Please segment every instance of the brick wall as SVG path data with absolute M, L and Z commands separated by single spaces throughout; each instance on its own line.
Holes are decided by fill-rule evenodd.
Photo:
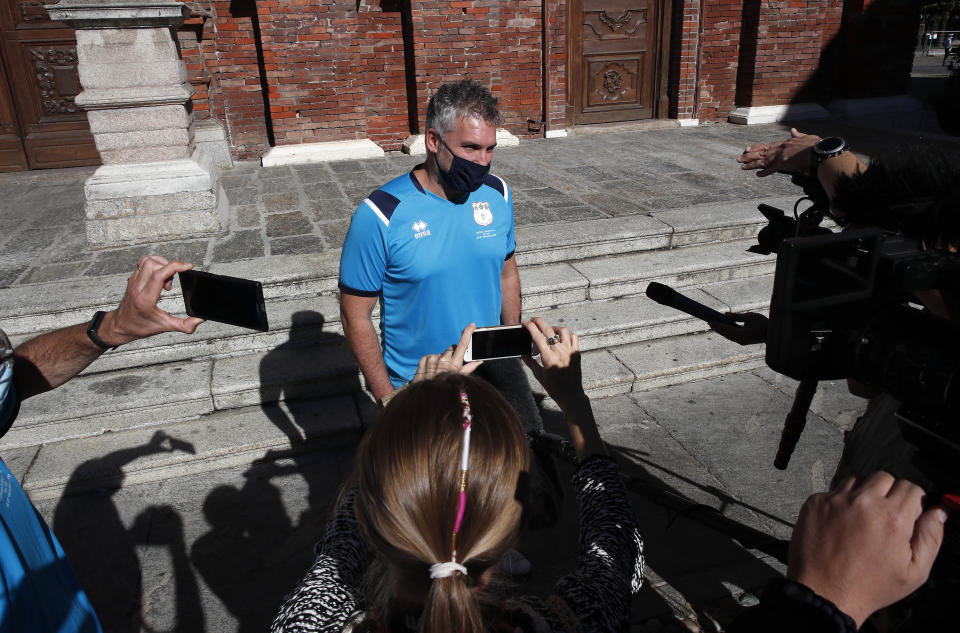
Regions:
M 849 0 L 845 3 L 842 20 L 843 41 L 835 46 L 831 60 L 839 69 L 836 74 L 840 77 L 838 85 L 840 95 L 849 98 L 884 96 L 902 94 L 907 90 L 913 59 L 912 53 L 919 23 L 919 3 L 909 0 Z
M 908 81 L 911 58 L 909 51 L 917 25 L 915 11 L 909 0 L 771 0 L 703 0 L 702 15 L 698 15 L 699 2 L 677 0 L 681 16 L 675 18 L 673 56 L 671 60 L 671 91 L 677 91 L 677 106 L 670 114 L 682 118 L 690 111 L 703 121 L 724 120 L 736 106 L 763 106 L 816 101 L 823 102 L 842 97 L 869 97 L 904 93 Z
M 567 61 L 567 36 L 569 3 L 565 0 L 546 0 L 547 28 L 546 42 L 547 46 L 547 83 L 548 99 L 546 120 L 548 130 L 561 130 L 566 127 L 567 79 L 566 69 Z
M 520 136 L 540 136 L 544 118 L 548 129 L 562 129 L 567 118 L 567 60 L 568 0 L 348 0 L 213 0 L 214 17 L 204 20 L 199 38 L 181 34 L 181 43 L 196 92 L 196 116 L 210 115 L 225 122 L 236 157 L 254 158 L 273 145 L 369 138 L 386 150 L 397 150 L 408 135 L 422 132 L 427 99 L 441 83 L 468 76 L 489 86 L 501 100 L 504 127 Z M 907 16 L 909 0 L 848 0 L 845 14 L 842 0 L 673 0 L 668 85 L 671 117 L 723 121 L 737 105 L 757 106 L 836 97 L 838 87 L 863 95 L 894 92 L 904 84 L 902 63 L 888 62 L 883 49 L 913 27 Z M 843 26 L 845 40 L 860 42 L 851 49 L 836 38 Z
M 706 0 L 703 4 L 700 49 L 698 104 L 698 118 L 702 121 L 725 120 L 729 113 L 734 107 L 736 89 L 743 2 L 736 0 Z
M 672 15 L 670 56 L 668 90 L 672 96 L 669 116 L 681 119 L 698 118 L 697 99 L 697 91 L 700 35 L 700 0 L 678 0 L 674 6 Z
M 425 119 L 426 104 L 429 97 L 441 84 L 464 77 L 473 78 L 490 87 L 500 100 L 503 126 L 516 135 L 528 134 L 527 118 L 540 121 L 542 117 L 542 6 L 540 0 L 515 0 L 509 1 L 487 0 L 413 2 L 414 50 L 419 121 L 421 125 Z
M 264 0 L 257 3 L 267 81 L 269 86 L 269 109 L 277 145 L 369 138 L 384 145 L 384 149 L 397 149 L 407 126 L 402 29 L 400 12 L 391 3 L 308 0 Z
M 216 17 L 206 21 L 203 38 L 198 43 L 211 79 L 209 97 L 211 115 L 224 123 L 234 156 L 239 159 L 256 158 L 269 147 L 269 133 L 265 111 L 255 34 L 257 15 L 254 0 L 213 0 L 212 5 Z
M 820 91 L 812 89 L 811 83 L 820 66 L 822 52 L 839 33 L 843 3 L 838 0 L 787 0 L 758 2 L 746 0 L 744 14 L 744 28 L 737 105 L 746 106 L 776 105 L 817 99 Z

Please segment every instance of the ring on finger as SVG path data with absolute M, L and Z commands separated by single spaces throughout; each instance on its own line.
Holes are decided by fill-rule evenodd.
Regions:
M 546 338 L 546 343 L 551 346 L 559 342 L 560 337 L 558 336 L 560 335 L 555 335 L 548 338 Z

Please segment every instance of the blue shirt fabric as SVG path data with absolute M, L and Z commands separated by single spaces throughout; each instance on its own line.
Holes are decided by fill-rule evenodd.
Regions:
M 0 631 L 42 633 L 102 633 L 99 622 L 60 545 L 34 507 L 10 470 L 0 460 Z M 12 362 L 0 364 L 0 429 L 5 429 L 17 410 L 18 399 L 12 382 Z
M 396 388 L 411 380 L 422 355 L 438 353 L 458 341 L 463 328 L 473 321 L 478 327 L 500 325 L 501 297 L 500 276 L 505 263 L 515 252 L 513 201 L 509 189 L 502 179 L 489 174 L 482 187 L 454 203 L 423 189 L 412 172 L 394 179 L 370 195 L 355 209 L 341 254 L 339 284 L 342 293 L 380 298 L 382 343 L 385 363 L 392 383 Z

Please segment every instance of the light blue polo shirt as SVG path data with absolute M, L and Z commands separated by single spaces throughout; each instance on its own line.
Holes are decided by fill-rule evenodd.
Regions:
M 412 171 L 393 180 L 371 194 L 354 212 L 341 254 L 339 284 L 342 293 L 379 298 L 381 310 L 381 340 L 385 363 L 392 383 L 396 388 L 411 380 L 422 355 L 439 353 L 458 341 L 463 328 L 473 321 L 478 327 L 500 325 L 501 299 L 500 277 L 505 262 L 515 254 L 513 201 L 504 180 L 488 174 L 483 185 L 464 199 L 453 203 L 422 188 Z

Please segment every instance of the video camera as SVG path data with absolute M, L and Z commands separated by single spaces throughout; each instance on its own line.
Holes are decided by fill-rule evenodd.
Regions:
M 924 250 L 920 242 L 879 226 L 834 232 L 819 225 L 824 217 L 823 206 L 816 204 L 794 220 L 778 209 L 761 204 L 761 210 L 771 223 L 761 231 L 754 252 L 778 253 L 766 343 L 766 362 L 771 369 L 802 382 L 794 409 L 800 405 L 804 417 L 819 380 L 849 378 L 889 393 L 903 403 L 898 415 L 907 438 L 923 449 L 960 457 L 960 424 L 956 423 L 960 402 L 960 326 L 921 309 L 916 292 L 939 290 L 950 300 L 960 295 L 960 255 L 940 250 Z M 803 424 L 791 434 L 786 429 L 776 465 L 784 468 Z

